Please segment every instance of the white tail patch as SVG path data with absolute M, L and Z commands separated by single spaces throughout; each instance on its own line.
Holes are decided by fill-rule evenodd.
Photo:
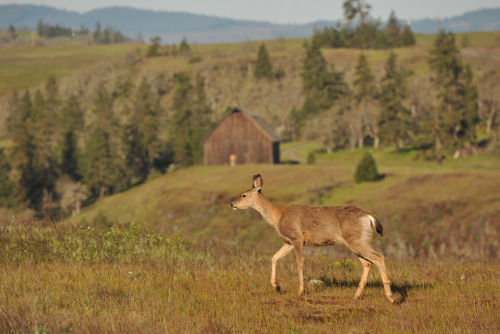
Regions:
M 367 215 L 368 219 L 369 217 L 370 224 L 372 229 L 376 230 L 375 222 L 375 218 L 371 215 Z

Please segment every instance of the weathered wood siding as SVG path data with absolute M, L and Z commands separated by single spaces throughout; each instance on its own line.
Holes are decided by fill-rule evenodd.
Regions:
M 236 164 L 257 163 L 279 163 L 279 143 L 272 140 L 254 121 L 251 117 L 242 112 L 234 111 L 219 124 L 207 138 L 204 143 L 204 161 L 205 165 L 213 165 L 228 164 L 232 154 L 236 155 Z

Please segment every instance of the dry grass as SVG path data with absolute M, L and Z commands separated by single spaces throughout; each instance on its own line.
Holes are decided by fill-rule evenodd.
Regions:
M 322 333 L 411 332 L 426 333 L 447 332 L 494 333 L 500 330 L 499 322 L 500 268 L 496 262 L 475 262 L 450 258 L 446 260 L 427 259 L 423 260 L 387 261 L 394 291 L 399 296 L 400 304 L 393 306 L 385 299 L 378 272 L 371 273 L 364 299 L 357 301 L 352 300 L 362 267 L 349 259 L 342 261 L 313 252 L 306 259 L 305 270 L 307 281 L 322 280 L 322 284 L 307 284 L 306 293 L 300 297 L 296 296 L 297 283 L 293 255 L 278 263 L 278 278 L 284 290 L 281 294 L 274 291 L 269 283 L 271 250 L 246 247 L 225 246 L 219 243 L 189 244 L 180 235 L 162 236 L 136 225 L 105 227 L 110 223 L 94 222 L 91 228 L 66 224 L 42 224 L 30 221 L 18 221 L 5 218 L 1 221 L 0 248 L 0 332 L 6 333 L 38 331 L 83 333 L 88 332 L 180 333 Z

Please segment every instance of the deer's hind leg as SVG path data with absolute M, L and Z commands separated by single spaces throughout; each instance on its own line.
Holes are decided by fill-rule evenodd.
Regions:
M 377 252 L 370 247 L 367 246 L 360 249 L 354 249 L 355 253 L 360 257 L 367 261 L 374 263 L 377 267 L 381 275 L 382 280 L 385 292 L 387 297 L 391 303 L 394 303 L 394 300 L 390 286 L 390 282 L 387 275 L 385 263 L 384 258 L 381 254 Z M 365 272 L 363 272 L 362 281 L 364 276 Z M 362 283 L 360 282 L 360 288 Z M 368 275 L 368 273 L 365 274 Z M 359 293 L 359 287 L 358 290 Z
M 301 242 L 297 242 L 293 244 L 294 249 L 295 248 L 297 267 L 299 279 L 299 288 L 298 295 L 302 294 L 304 290 L 303 273 L 304 252 L 304 245 L 302 240 L 299 241 Z
M 356 299 L 360 298 L 367 282 L 367 280 L 372 264 L 373 263 L 363 258 L 358 256 L 358 258 L 360 261 L 363 267 L 363 271 L 359 285 L 359 286 L 354 297 Z

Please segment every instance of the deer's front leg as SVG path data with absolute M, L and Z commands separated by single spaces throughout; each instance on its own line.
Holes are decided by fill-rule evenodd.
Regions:
M 276 252 L 272 258 L 272 266 L 271 283 L 274 288 L 278 291 L 281 289 L 275 279 L 276 275 L 276 264 L 279 259 L 285 256 L 291 252 L 294 248 L 293 246 L 288 244 L 284 244 L 281 249 L 277 252 Z

